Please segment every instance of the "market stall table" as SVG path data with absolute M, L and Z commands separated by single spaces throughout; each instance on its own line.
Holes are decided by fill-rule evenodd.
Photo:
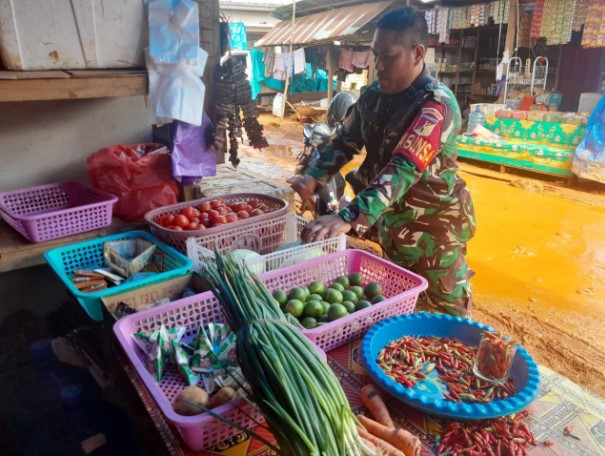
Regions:
M 587 391 L 560 375 L 543 366 L 539 366 L 541 384 L 538 396 L 529 408 L 528 425 L 535 435 L 538 444 L 527 453 L 531 456 L 550 455 L 564 456 L 579 455 L 605 455 L 605 400 Z M 265 445 L 255 439 L 248 439 L 241 433 L 206 451 L 194 452 L 187 448 L 176 431 L 166 423 L 133 367 L 124 359 L 122 364 L 156 426 L 169 454 L 181 456 L 207 456 L 216 455 L 241 456 L 260 456 L 273 454 Z M 328 362 L 340 380 L 354 412 L 358 413 L 363 409 L 359 395 L 360 388 L 371 381 L 361 363 L 360 347 L 361 339 L 328 352 Z M 442 426 L 446 425 L 449 421 L 422 413 L 385 394 L 392 418 L 401 427 L 415 434 L 422 440 L 422 456 L 436 454 L 436 439 Z M 572 426 L 575 438 L 563 435 L 565 426 Z M 541 443 L 550 439 L 555 445 L 548 447 Z M 256 430 L 260 435 L 267 436 L 266 431 Z

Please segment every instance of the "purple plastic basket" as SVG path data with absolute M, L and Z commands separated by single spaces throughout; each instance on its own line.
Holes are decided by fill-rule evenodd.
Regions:
M 74 181 L 70 181 L 32 187 L 0 193 L 0 214 L 4 220 L 28 240 L 34 242 L 41 242 L 101 228 L 111 224 L 113 206 L 117 201 L 117 197 Z

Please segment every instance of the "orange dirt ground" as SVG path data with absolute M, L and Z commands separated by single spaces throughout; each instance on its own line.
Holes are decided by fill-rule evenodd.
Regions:
M 514 337 L 533 355 L 536 360 L 600 396 L 605 398 L 605 307 L 602 301 L 605 294 L 605 185 L 589 182 L 579 182 L 570 187 L 551 177 L 514 171 L 499 173 L 484 165 L 460 163 L 460 175 L 466 180 L 474 200 L 478 224 L 477 236 L 468 244 L 468 262 L 477 275 L 472 280 L 475 302 L 473 319 L 493 326 Z M 259 152 L 246 147 L 241 147 L 242 167 L 283 182 L 293 173 L 296 156 L 302 149 L 302 123 L 263 114 L 261 118 L 270 147 Z M 351 240 L 351 244 L 358 248 L 379 249 L 376 244 Z M 347 165 L 347 170 L 360 165 L 361 158 Z

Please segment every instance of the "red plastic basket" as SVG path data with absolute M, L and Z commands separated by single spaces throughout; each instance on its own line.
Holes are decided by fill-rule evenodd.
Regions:
M 201 244 L 208 248 L 213 250 L 213 244 L 204 245 L 203 239 L 208 238 L 210 242 L 219 239 L 225 245 L 229 245 L 236 239 L 241 237 L 241 231 L 245 230 L 261 238 L 267 238 L 267 242 L 273 244 L 271 235 L 281 237 L 285 226 L 288 207 L 288 202 L 282 199 L 262 194 L 241 193 L 221 196 L 209 197 L 154 209 L 145 214 L 145 220 L 150 226 L 151 232 L 159 239 L 171 245 L 183 253 L 187 253 L 186 240 L 192 237 L 199 239 Z M 155 222 L 159 217 L 170 214 L 176 214 L 183 208 L 199 206 L 203 201 L 210 201 L 215 199 L 222 199 L 229 204 L 240 203 L 246 203 L 253 199 L 257 199 L 261 203 L 266 205 L 270 208 L 271 212 L 261 215 L 215 227 L 200 230 L 182 231 L 169 230 Z M 228 231 L 235 234 L 233 238 L 226 236 L 216 236 Z M 270 253 L 261 246 L 259 249 L 252 249 L 262 254 Z M 265 232 L 261 230 L 266 226 L 272 228 L 275 232 Z M 277 219 L 281 220 L 283 224 L 277 223 Z M 240 248 L 247 248 L 243 244 Z
M 117 197 L 75 181 L 70 181 L 25 188 L 13 191 L 0 193 L 0 214 L 4 220 L 23 236 L 33 242 L 41 242 L 101 228 L 111 224 L 113 206 L 117 201 Z

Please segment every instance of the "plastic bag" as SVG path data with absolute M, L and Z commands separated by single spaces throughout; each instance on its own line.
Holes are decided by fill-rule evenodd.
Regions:
M 572 162 L 572 171 L 579 177 L 605 183 L 605 96 L 603 96 L 594 110 L 585 128 L 585 136 L 576 148 Z
M 178 201 L 179 190 L 171 175 L 171 157 L 167 148 L 159 144 L 141 144 L 137 145 L 114 145 L 100 150 L 92 154 L 87 160 L 87 168 L 91 182 L 94 187 L 110 193 L 118 197 L 118 201 L 114 208 L 114 215 L 130 221 L 142 221 L 145 213 L 158 207 L 174 204 Z
M 173 143 L 172 156 L 173 175 L 176 180 L 186 185 L 201 181 L 202 177 L 216 175 L 216 165 L 217 159 L 216 152 L 211 145 L 214 141 L 213 126 L 209 117 L 203 112 L 201 126 L 195 126 L 179 121 L 172 122 L 172 139 Z

